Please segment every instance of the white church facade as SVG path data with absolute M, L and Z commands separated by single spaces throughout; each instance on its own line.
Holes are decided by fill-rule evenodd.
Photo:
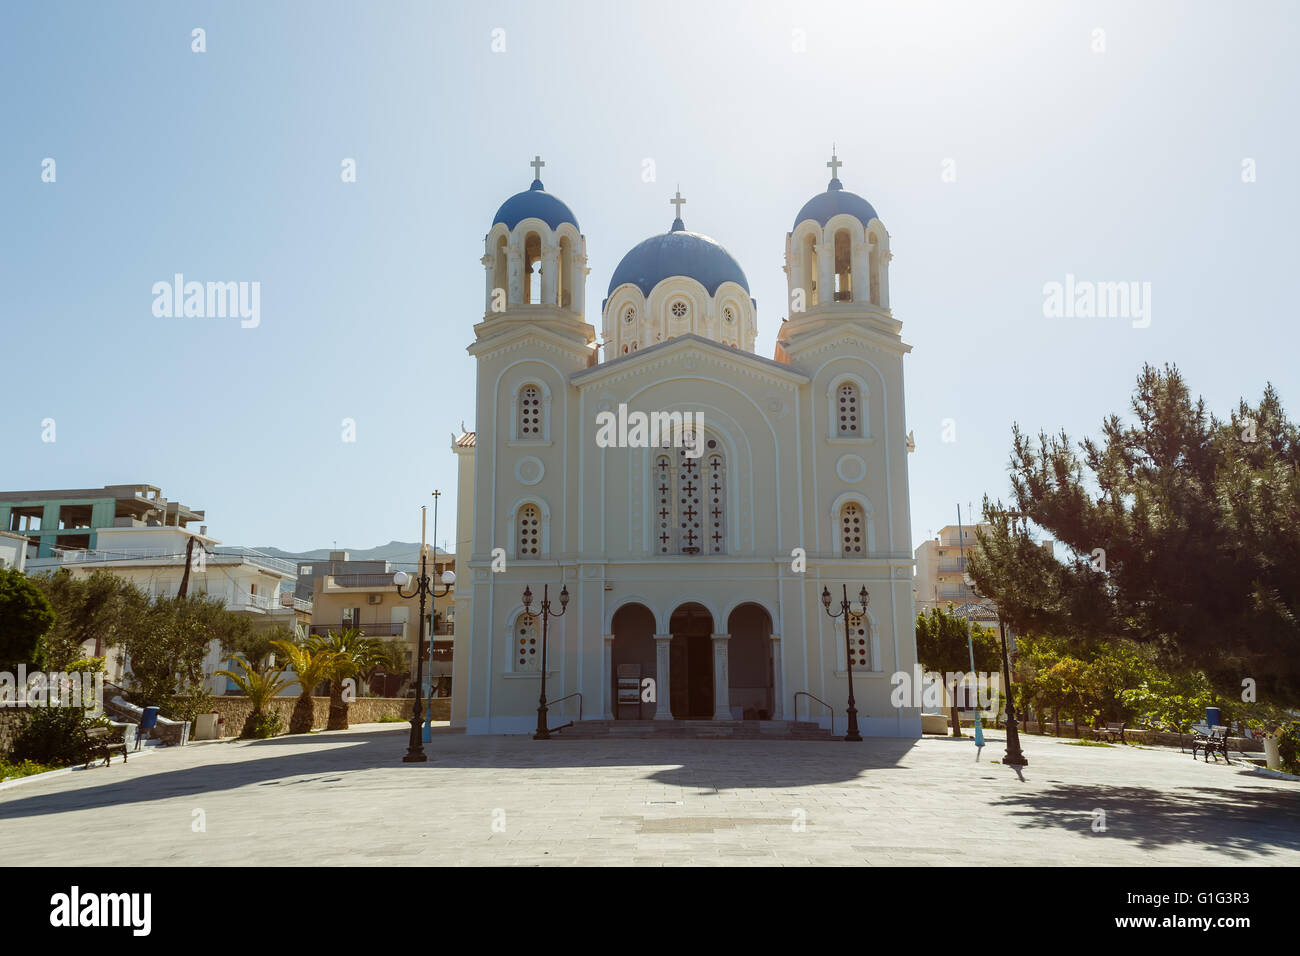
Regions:
M 477 359 L 476 428 L 453 438 L 459 469 L 453 723 L 472 733 L 521 733 L 535 730 L 543 652 L 539 607 L 545 589 L 556 612 L 562 588 L 568 605 L 547 623 L 546 688 L 552 726 L 582 719 L 814 721 L 843 734 L 851 663 L 859 726 L 864 735 L 918 737 L 919 710 L 891 704 L 891 674 L 913 671 L 915 649 L 903 362 L 909 349 L 889 305 L 889 235 L 868 201 L 842 188 L 834 156 L 829 187 L 803 205 L 784 240 L 791 318 L 782 322 L 773 358 L 754 353 L 758 317 L 743 268 L 717 241 L 684 227 L 679 193 L 673 227 L 638 244 L 619 262 L 600 310 L 599 342 L 586 305 L 587 249 L 574 212 L 535 180 L 530 189 L 506 200 L 485 239 L 485 311 L 467 351 Z M 843 619 L 831 619 L 822 603 L 825 588 L 836 611 L 845 589 L 857 608 L 861 588 L 870 595 L 865 614 L 851 615 L 847 647 Z M 652 442 L 638 420 L 673 423 Z

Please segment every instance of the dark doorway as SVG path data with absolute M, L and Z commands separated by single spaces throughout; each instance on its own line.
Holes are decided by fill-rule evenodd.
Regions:
M 645 677 L 656 678 L 656 657 L 654 640 L 655 620 L 651 611 L 642 605 L 633 603 L 619 607 L 612 620 L 613 645 L 610 677 L 612 682 L 610 690 L 612 705 L 611 710 L 616 719 L 651 719 L 656 711 L 656 704 L 641 701 L 639 690 L 631 701 L 620 703 L 618 691 L 620 675 L 633 682 L 638 688 Z
M 739 708 L 743 719 L 769 719 L 774 711 L 773 689 L 774 685 L 771 640 L 772 627 L 770 614 L 759 604 L 745 603 L 733 610 L 728 619 L 728 632 L 731 636 L 728 647 L 729 659 L 729 702 L 734 711 Z
M 673 636 L 670 651 L 670 705 L 675 719 L 711 719 L 713 715 L 713 670 L 711 638 L 713 631 L 712 615 L 702 605 L 691 603 L 679 607 L 670 618 L 670 631 Z

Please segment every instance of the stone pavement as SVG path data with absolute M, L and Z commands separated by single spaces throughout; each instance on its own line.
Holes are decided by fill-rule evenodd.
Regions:
M 600 740 L 534 741 L 527 737 L 472 737 L 437 728 L 426 764 L 403 765 L 407 730 L 402 725 L 364 725 L 346 731 L 264 741 L 203 743 L 0 790 L 0 862 L 27 865 L 432 864 L 1072 865 L 1300 865 L 1300 783 L 1252 774 L 1242 766 L 1208 765 L 1182 754 L 1125 747 L 1081 747 L 1034 735 L 1022 738 L 1030 763 L 1022 779 L 1001 764 L 1002 735 L 993 733 L 978 760 L 970 739 L 832 741 Z M 1105 810 L 1105 832 L 1094 832 L 1095 810 Z

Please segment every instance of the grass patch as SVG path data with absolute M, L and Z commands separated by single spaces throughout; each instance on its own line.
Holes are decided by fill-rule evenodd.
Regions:
M 0 760 L 0 782 L 50 771 L 58 768 L 54 766 L 43 764 L 30 760 L 24 760 L 16 763 Z
M 383 715 L 375 722 L 382 723 L 409 723 L 409 718 L 403 718 L 390 715 Z
M 1064 742 L 1066 745 L 1092 747 L 1104 747 L 1108 748 L 1114 746 L 1111 744 L 1102 742 L 1081 739 L 1077 740 Z

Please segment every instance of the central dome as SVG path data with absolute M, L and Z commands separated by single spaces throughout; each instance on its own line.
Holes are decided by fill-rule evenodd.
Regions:
M 635 246 L 624 256 L 613 273 L 608 290 L 608 295 L 623 284 L 634 283 L 646 297 L 662 279 L 681 276 L 696 279 L 712 296 L 724 282 L 735 282 L 749 292 L 747 279 L 741 267 L 726 249 L 712 238 L 698 233 L 686 231 L 679 218 L 670 232 L 648 238 Z

